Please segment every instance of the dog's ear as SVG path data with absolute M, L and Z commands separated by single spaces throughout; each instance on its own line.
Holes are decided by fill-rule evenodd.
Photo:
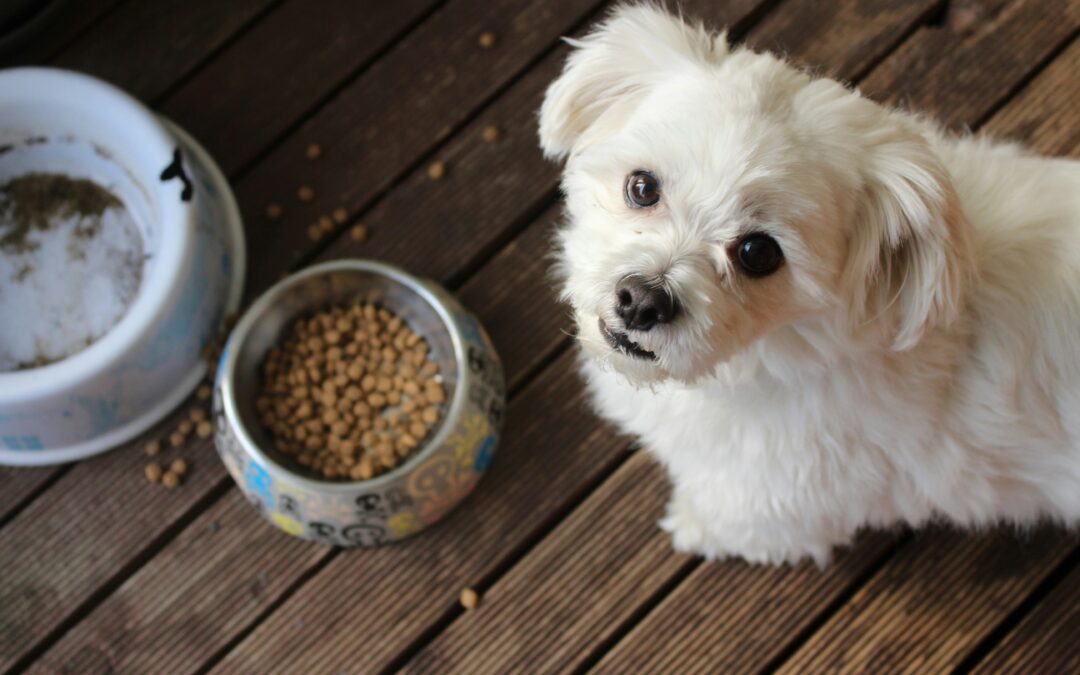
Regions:
M 852 319 L 862 325 L 879 323 L 894 350 L 905 350 L 915 346 L 929 327 L 951 324 L 960 314 L 964 292 L 974 268 L 970 230 L 949 174 L 933 151 L 921 129 L 907 119 L 864 100 L 860 103 L 875 107 L 876 114 L 864 119 L 870 123 L 861 130 L 862 143 L 858 143 L 862 188 L 854 210 L 855 226 L 849 249 L 845 286 L 853 295 Z
M 635 96 L 673 70 L 689 63 L 707 64 L 715 62 L 729 52 L 725 34 L 712 34 L 699 25 L 693 26 L 653 5 L 637 4 L 617 7 L 605 22 L 584 38 L 566 40 L 573 48 L 562 73 L 548 88 L 540 111 L 539 132 L 541 147 L 548 158 L 561 159 L 569 155 L 584 133 L 617 103 L 632 103 Z

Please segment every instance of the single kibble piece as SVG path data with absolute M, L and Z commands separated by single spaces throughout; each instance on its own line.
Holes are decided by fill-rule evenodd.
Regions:
M 207 420 L 203 420 L 198 423 L 195 431 L 197 436 L 202 439 L 209 438 L 213 433 L 213 426 L 211 422 Z
M 155 483 L 161 480 L 163 472 L 162 468 L 157 462 L 153 462 L 146 465 L 144 471 L 148 480 Z
M 280 219 L 283 213 L 282 207 L 276 203 L 271 203 L 266 206 L 265 212 L 268 219 L 272 220 L 276 220 Z
M 172 447 L 176 449 L 181 448 L 185 443 L 186 438 L 182 433 L 178 432 L 173 432 L 169 437 L 169 442 Z
M 496 38 L 495 34 L 489 31 L 484 31 L 478 38 L 478 43 L 481 48 L 488 49 L 494 46 L 496 42 Z
M 307 231 L 307 236 L 313 241 L 318 241 L 322 238 L 323 234 L 322 230 L 317 223 L 308 226 Z
M 151 457 L 156 456 L 160 452 L 161 446 L 160 442 L 157 440 L 150 440 L 145 444 L 144 449 L 146 455 Z
M 500 132 L 497 127 L 488 125 L 490 126 L 485 127 L 482 133 L 483 140 L 489 143 L 493 143 L 500 139 Z
M 210 397 L 211 391 L 209 385 L 203 384 L 197 390 L 197 398 L 200 400 L 206 400 Z
M 308 145 L 306 151 L 306 155 L 309 160 L 314 160 L 321 156 L 322 150 L 321 146 L 317 143 L 313 143 Z
M 460 598 L 460 603 L 465 609 L 470 610 L 477 608 L 480 602 L 480 596 L 473 588 L 466 588 L 461 591 Z
M 199 407 L 195 407 L 190 410 L 189 414 L 189 418 L 192 422 L 197 423 L 207 419 L 207 413 L 205 409 Z
M 192 432 L 193 428 L 193 423 L 188 419 L 184 419 L 186 420 L 182 420 L 178 423 L 177 430 L 178 432 L 186 436 Z
M 354 241 L 361 242 L 367 238 L 367 228 L 361 224 L 357 224 L 351 228 L 350 233 L 351 237 Z
M 186 461 L 182 458 L 175 458 L 170 466 L 170 471 L 179 476 L 184 476 L 188 469 Z
M 433 180 L 439 180 L 444 177 L 446 170 L 445 164 L 441 161 L 436 161 L 428 166 L 428 176 Z
M 314 189 L 306 185 L 298 188 L 297 195 L 300 201 L 307 203 L 313 201 L 315 196 Z
M 348 217 L 348 213 L 346 209 L 339 207 L 332 212 L 332 217 L 334 221 L 338 224 L 343 224 L 347 221 Z
M 328 233 L 334 229 L 334 222 L 332 218 L 328 216 L 321 216 L 317 222 L 319 227 L 324 233 Z
M 180 476 L 171 470 L 164 472 L 161 478 L 161 482 L 166 488 L 171 489 L 178 487 L 180 483 Z

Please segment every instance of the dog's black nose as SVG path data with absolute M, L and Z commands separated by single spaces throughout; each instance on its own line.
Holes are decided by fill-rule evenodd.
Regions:
M 615 291 L 615 312 L 622 320 L 627 330 L 650 331 L 655 325 L 668 323 L 674 319 L 676 308 L 674 300 L 670 294 L 661 287 L 646 283 L 642 278 L 632 275 L 622 279 L 617 285 Z

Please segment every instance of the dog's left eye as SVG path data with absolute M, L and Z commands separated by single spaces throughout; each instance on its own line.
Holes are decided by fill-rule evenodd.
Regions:
M 740 267 L 749 275 L 753 277 L 759 277 L 766 276 L 776 271 L 784 261 L 783 253 L 778 243 L 771 237 L 765 234 L 757 233 L 748 235 L 738 242 L 735 248 L 735 257 Z
M 636 171 L 629 176 L 626 183 L 626 195 L 628 203 L 632 208 L 645 208 L 655 205 L 660 199 L 660 184 L 655 175 L 647 171 Z

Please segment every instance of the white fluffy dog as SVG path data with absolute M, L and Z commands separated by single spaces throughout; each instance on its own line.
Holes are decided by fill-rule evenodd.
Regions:
M 912 115 L 880 106 L 832 80 L 813 77 L 773 56 L 729 47 L 725 39 L 647 5 L 621 8 L 575 47 L 540 111 L 540 141 L 547 156 L 567 160 L 563 181 L 568 220 L 558 235 L 558 270 L 584 346 L 583 370 L 601 414 L 640 438 L 669 471 L 674 491 L 663 525 L 679 549 L 713 558 L 736 555 L 755 562 L 782 563 L 810 556 L 822 564 L 862 526 L 918 525 L 938 516 L 960 524 L 1029 523 L 1046 516 L 1070 524 L 1080 519 L 1080 163 L 1034 156 L 1015 146 L 952 136 Z

